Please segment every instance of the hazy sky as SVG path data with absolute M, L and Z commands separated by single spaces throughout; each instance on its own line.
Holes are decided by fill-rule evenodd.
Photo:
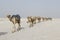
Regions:
M 18 14 L 22 17 L 26 17 L 31 15 L 36 16 L 42 16 L 55 17 L 59 17 L 60 19 L 60 0 L 0 0 L 0 17 L 5 17 L 8 13 L 11 14 L 9 13 L 14 14 Z

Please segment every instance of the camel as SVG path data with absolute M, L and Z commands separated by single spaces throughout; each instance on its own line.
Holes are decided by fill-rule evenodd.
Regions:
M 8 19 L 14 24 L 14 30 L 12 30 L 12 33 L 16 32 L 16 28 L 15 25 L 17 22 L 19 26 L 17 30 L 18 31 L 19 31 L 21 27 L 20 23 L 20 19 L 21 19 L 20 15 L 16 14 L 18 15 L 7 15 Z
M 48 20 L 52 20 L 52 18 L 48 18 Z
M 38 23 L 41 22 L 41 17 L 37 16 L 28 16 L 27 19 L 28 19 L 27 23 L 30 23 L 30 26 L 34 26 L 32 25 L 37 23 L 38 21 Z
M 42 17 L 42 19 L 43 21 L 52 20 L 52 18 L 46 17 Z
M 28 20 L 27 23 L 30 23 L 30 27 L 32 27 L 35 23 L 36 25 L 36 18 L 32 16 L 28 16 L 27 19 Z
M 41 22 L 41 17 L 37 16 L 36 15 L 36 20 L 39 22 L 37 23 Z

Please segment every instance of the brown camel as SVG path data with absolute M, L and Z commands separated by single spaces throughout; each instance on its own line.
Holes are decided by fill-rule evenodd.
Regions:
M 36 20 L 39 22 L 37 23 L 41 22 L 41 17 L 40 16 L 36 16 Z
M 27 23 L 30 23 L 30 27 L 34 25 L 35 23 L 36 25 L 36 18 L 32 16 L 28 16 L 27 19 L 28 20 Z

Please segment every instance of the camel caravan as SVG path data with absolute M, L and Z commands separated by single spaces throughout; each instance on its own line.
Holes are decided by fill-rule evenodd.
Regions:
M 20 15 L 16 14 L 17 15 L 7 15 L 7 17 L 14 25 L 14 30 L 12 30 L 12 34 L 13 33 L 20 30 L 21 28 L 21 19 Z M 38 23 L 49 20 L 52 20 L 52 18 L 43 17 L 37 16 L 28 16 L 27 19 L 27 24 L 30 23 L 29 27 L 33 27 L 34 25 L 34 24 Z M 17 30 L 15 24 L 18 23 L 19 28 L 18 26 Z
M 31 24 L 30 25 L 29 27 L 33 27 L 35 25 L 33 24 L 39 23 L 43 21 L 52 20 L 52 18 L 43 17 L 37 16 L 28 16 L 27 19 L 28 21 L 26 22 Z

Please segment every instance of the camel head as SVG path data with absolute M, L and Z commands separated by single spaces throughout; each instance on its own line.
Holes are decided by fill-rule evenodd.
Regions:
M 7 17 L 10 21 L 11 19 L 11 15 L 7 15 Z
M 7 18 L 11 18 L 11 15 L 7 15 Z

